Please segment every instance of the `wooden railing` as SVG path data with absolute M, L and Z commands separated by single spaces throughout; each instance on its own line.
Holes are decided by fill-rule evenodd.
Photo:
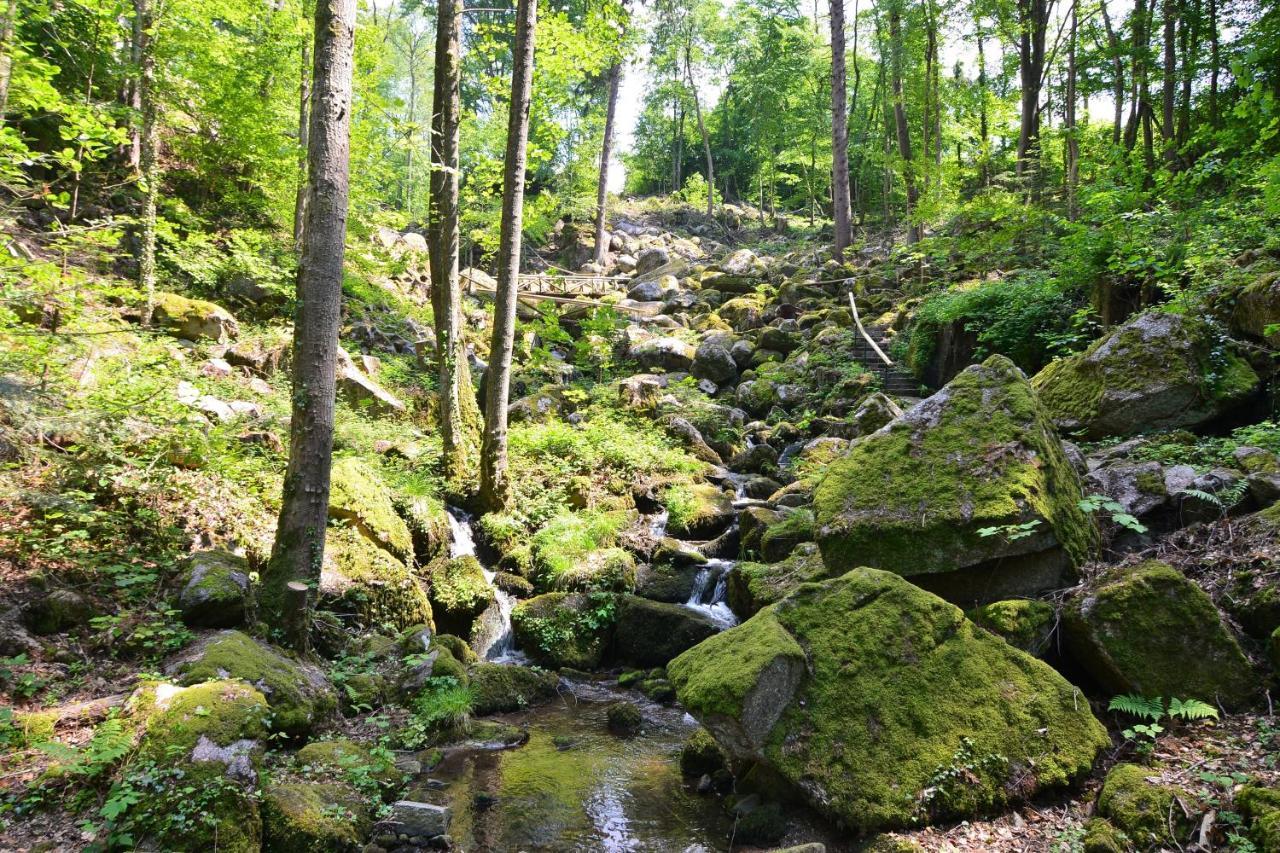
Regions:
M 884 362 L 888 366 L 893 366 L 893 362 L 883 351 L 870 335 L 866 331 L 861 321 L 854 297 L 853 292 L 849 291 L 848 296 L 852 314 L 857 330 L 873 350 Z

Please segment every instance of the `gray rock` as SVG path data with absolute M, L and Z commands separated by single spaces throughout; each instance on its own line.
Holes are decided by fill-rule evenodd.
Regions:
M 692 366 L 696 350 L 693 346 L 677 338 L 671 337 L 662 337 L 646 340 L 631 348 L 631 356 L 642 366 L 648 369 L 661 368 L 670 371 L 687 371 Z
M 249 590 L 248 561 L 226 551 L 211 550 L 198 552 L 187 559 L 181 581 L 182 587 L 179 597 L 179 607 L 184 622 L 191 626 L 215 628 L 228 628 L 240 625 L 244 621 Z
M 671 260 L 668 251 L 660 247 L 648 247 L 640 252 L 636 258 L 635 273 L 639 276 L 643 276 L 668 264 Z
M 645 302 L 660 301 L 663 296 L 663 289 L 660 283 L 654 280 L 646 280 L 634 285 L 628 290 L 627 297 L 633 300 Z
M 854 434 L 846 437 L 855 438 L 873 433 L 902 415 L 903 411 L 897 404 L 883 393 L 878 392 L 868 395 L 849 418 L 852 425 Z
M 447 833 L 451 818 L 451 811 L 448 807 L 415 801 L 401 800 L 392 804 L 388 821 L 397 825 L 396 830 L 415 839 L 430 839 Z
M 692 374 L 696 377 L 722 384 L 731 382 L 737 378 L 738 366 L 730 352 L 719 341 L 705 340 L 697 348 L 691 368 Z

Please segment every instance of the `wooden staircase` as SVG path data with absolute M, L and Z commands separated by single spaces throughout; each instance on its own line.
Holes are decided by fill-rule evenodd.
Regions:
M 906 397 L 917 398 L 922 395 L 921 382 L 908 372 L 895 365 L 891 366 L 886 364 L 866 340 L 859 336 L 852 353 L 855 360 L 879 379 L 882 392 L 892 397 Z M 873 326 L 865 328 L 867 333 L 881 349 L 887 352 L 889 345 L 882 329 Z

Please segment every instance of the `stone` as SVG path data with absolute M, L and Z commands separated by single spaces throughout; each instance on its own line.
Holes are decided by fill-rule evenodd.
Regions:
M 753 379 L 741 382 L 736 389 L 735 398 L 737 405 L 751 415 L 763 417 L 779 402 L 778 390 L 776 384 L 767 379 Z
M 682 705 L 704 725 L 734 760 L 761 762 L 818 812 L 859 833 L 981 814 L 1068 784 L 1087 774 L 1098 752 L 1111 745 L 1105 729 L 1092 716 L 1087 699 L 1054 670 L 977 627 L 957 608 L 890 572 L 860 567 L 838 578 L 800 586 L 741 625 L 710 638 L 672 661 L 667 670 Z M 963 766 L 966 773 L 945 772 Z
M 729 351 L 723 344 L 717 341 L 704 340 L 696 349 L 690 372 L 698 378 L 721 384 L 732 383 L 738 376 L 738 365 Z
M 974 609 L 967 614 L 975 624 L 1002 638 L 1011 645 L 1036 657 L 1042 657 L 1048 650 L 1057 619 L 1055 608 L 1049 602 L 1025 599 L 1014 599 L 994 602 Z
M 211 358 L 204 362 L 200 367 L 200 373 L 206 377 L 215 378 L 224 378 L 229 377 L 233 374 L 233 369 L 232 365 L 222 358 Z
M 1132 841 L 1144 848 L 1176 846 L 1192 827 L 1192 822 L 1175 800 L 1190 804 L 1194 800 L 1181 788 L 1160 783 L 1147 768 L 1133 764 L 1119 764 L 1108 773 L 1097 801 L 1097 813 L 1108 820 Z
M 1256 695 L 1260 682 L 1208 595 L 1193 582 L 1165 563 L 1151 561 L 1114 569 L 1089 582 L 1068 601 L 1063 618 L 1068 653 L 1110 694 L 1134 693 L 1145 696 L 1195 698 L 1232 709 L 1243 707 Z
M 853 433 L 842 437 L 853 439 L 872 434 L 903 415 L 903 410 L 892 400 L 883 393 L 875 392 L 863 400 L 849 418 Z
M 198 551 L 186 559 L 179 582 L 181 590 L 177 599 L 184 623 L 193 627 L 229 628 L 244 624 L 250 587 L 248 562 L 243 558 L 223 550 Z
M 65 588 L 55 588 L 46 591 L 23 612 L 24 620 L 29 628 L 37 635 L 51 635 L 87 625 L 97 612 L 91 602 L 79 593 Z
M 852 443 L 847 453 L 830 461 L 815 490 L 816 539 L 833 574 L 859 564 L 896 572 L 965 606 L 1057 588 L 1093 553 L 1099 541 L 1095 524 L 1077 505 L 1082 495 L 1081 482 L 1024 374 L 1002 355 L 966 369 L 940 391 L 876 433 Z
M 626 594 L 619 602 L 614 644 L 617 659 L 632 666 L 647 667 L 665 666 L 672 658 L 719 632 L 716 623 L 706 614 L 677 604 L 654 601 Z
M 361 847 L 371 826 L 371 809 L 369 801 L 349 784 L 309 782 L 272 783 L 263 789 L 261 804 L 264 848 L 274 851 L 355 850 Z
M 332 464 L 329 503 L 329 518 L 345 522 L 379 547 L 401 561 L 409 560 L 414 554 L 413 538 L 409 527 L 396 511 L 392 494 L 378 474 L 364 462 L 355 457 L 340 457 Z
M 430 623 L 432 618 L 431 608 L 425 589 L 406 563 L 400 560 L 352 528 L 329 528 L 319 588 L 319 602 L 334 611 L 355 613 L 365 625 L 390 625 L 402 628 L 421 623 Z
M 651 302 L 661 300 L 663 295 L 663 288 L 659 282 L 655 280 L 650 279 L 638 283 L 631 287 L 627 292 L 627 298 L 642 302 Z
M 692 366 L 696 351 L 694 347 L 676 337 L 657 337 L 640 342 L 631 348 L 630 355 L 643 369 L 661 369 L 669 371 L 688 371 Z
M 1079 355 L 1053 362 L 1033 378 L 1033 383 L 1047 411 L 1060 429 L 1090 440 L 1164 429 L 1203 426 L 1244 403 L 1254 395 L 1260 382 L 1256 373 L 1206 321 L 1152 309 L 1130 320 Z
M 618 702 L 609 706 L 606 712 L 606 721 L 609 731 L 615 734 L 625 736 L 632 736 L 639 733 L 643 724 L 643 718 L 641 712 L 632 702 Z
M 688 486 L 677 486 L 668 490 L 664 500 L 670 512 L 668 523 L 668 534 L 681 539 L 704 540 L 715 538 L 731 524 L 735 513 L 731 494 L 710 483 L 696 483 Z
M 474 622 L 494 601 L 495 593 L 484 574 L 483 568 L 475 556 L 470 555 L 454 558 L 443 557 L 433 562 L 428 571 L 430 587 L 429 592 L 433 615 L 438 630 L 467 639 L 472 638 Z
M 591 670 L 598 667 L 613 636 L 613 620 L 608 618 L 612 596 L 601 594 L 551 592 L 520 602 L 512 612 L 512 624 L 517 646 L 536 663 L 551 668 L 567 667 L 579 670 Z
M 368 376 L 359 368 L 346 350 L 340 347 L 337 356 L 336 380 L 338 393 L 349 405 L 380 415 L 400 413 L 407 411 L 405 404 Z
M 388 820 L 396 826 L 396 831 L 417 839 L 431 839 L 447 833 L 451 818 L 451 810 L 447 807 L 414 801 L 402 800 L 392 804 Z
M 234 316 L 225 309 L 211 302 L 186 298 L 173 293 L 161 292 L 155 294 L 152 323 L 175 337 L 196 342 L 208 340 L 218 343 L 224 343 L 238 335 L 239 325 Z
M 1280 322 L 1280 272 L 1271 270 L 1265 272 L 1238 292 L 1231 314 L 1232 329 L 1253 339 L 1261 340 L 1272 347 L 1280 346 L 1280 332 L 1275 328 Z
M 723 461 L 719 454 L 707 444 L 701 432 L 687 419 L 673 415 L 667 415 L 662 418 L 662 424 L 671 433 L 681 439 L 692 454 L 700 460 L 716 466 L 722 465 Z
M 480 662 L 474 665 L 470 671 L 469 686 L 473 696 L 473 712 L 481 716 L 491 714 L 517 711 L 555 699 L 559 696 L 559 678 L 552 673 L 516 664 L 501 664 Z
M 668 251 L 660 247 L 651 246 L 640 251 L 636 257 L 635 272 L 637 276 L 643 276 L 656 270 L 668 264 L 671 259 Z

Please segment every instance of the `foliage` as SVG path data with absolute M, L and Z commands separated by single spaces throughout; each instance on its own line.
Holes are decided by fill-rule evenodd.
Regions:
M 1170 698 L 1167 703 L 1160 697 L 1149 698 L 1134 694 L 1123 694 L 1112 697 L 1107 710 L 1126 714 L 1146 721 L 1132 724 L 1121 731 L 1126 741 L 1134 743 L 1140 756 L 1149 759 L 1159 735 L 1166 730 L 1159 723 L 1163 720 L 1196 721 L 1210 719 L 1217 720 L 1219 716 L 1217 709 L 1195 698 L 1182 699 Z
M 442 731 L 460 728 L 464 729 L 469 725 L 474 699 L 471 689 L 450 675 L 428 678 L 411 703 L 411 717 L 398 736 L 406 749 L 418 749 L 427 745 Z
M 1083 512 L 1093 514 L 1102 511 L 1109 513 L 1111 521 L 1118 526 L 1139 534 L 1147 533 L 1147 529 L 1136 517 L 1126 511 L 1123 505 L 1103 495 L 1092 494 L 1078 501 L 1078 505 Z

